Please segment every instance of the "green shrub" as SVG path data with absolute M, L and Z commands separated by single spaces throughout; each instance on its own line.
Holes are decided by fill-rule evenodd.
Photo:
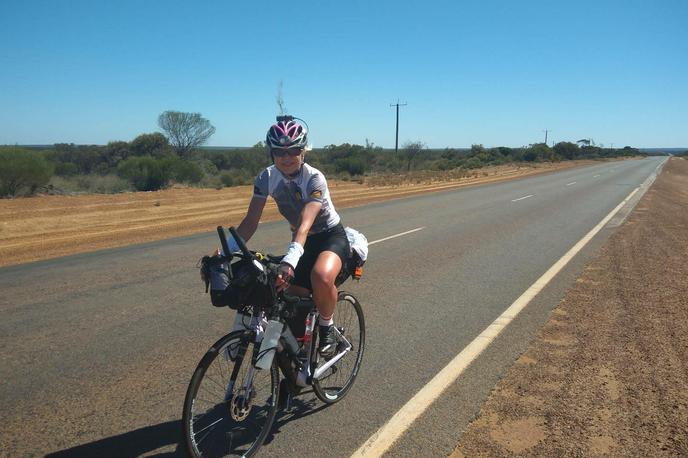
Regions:
M 67 192 L 91 193 L 110 194 L 134 190 L 130 182 L 113 174 L 104 175 L 94 174 L 82 175 L 67 177 L 54 176 L 49 183 L 56 189 Z
M 147 156 L 141 157 L 131 157 L 121 162 L 117 168 L 119 176 L 130 181 L 137 191 L 149 191 L 158 190 L 166 186 L 170 178 L 169 172 L 170 167 L 164 167 L 164 162 Z
M 234 186 L 235 182 L 234 178 L 232 173 L 228 171 L 222 171 L 219 176 L 220 181 L 225 187 L 229 187 Z
M 463 167 L 467 168 L 468 169 L 475 169 L 480 168 L 484 165 L 483 164 L 478 157 L 472 157 L 468 159 L 467 159 L 463 165 Z
M 77 165 L 73 163 L 69 162 L 59 162 L 55 165 L 54 172 L 55 174 L 61 176 L 71 176 L 75 175 L 79 173 L 79 169 Z
M 223 185 L 227 187 L 245 185 L 249 184 L 253 184 L 254 177 L 250 176 L 246 170 L 240 169 L 235 169 L 231 170 L 225 170 L 221 172 L 219 177 L 220 181 Z
M 53 174 L 53 168 L 45 159 L 42 154 L 34 151 L 26 150 L 12 147 L 0 149 L 0 196 L 10 196 L 12 197 L 24 194 L 32 195 L 39 188 L 46 185 Z
M 181 183 L 196 184 L 200 182 L 204 178 L 205 174 L 200 166 L 193 162 L 176 159 L 169 159 L 164 161 L 162 166 L 169 171 L 165 174 L 177 182 Z
M 365 163 L 362 158 L 349 157 L 335 160 L 335 168 L 336 172 L 347 172 L 351 175 L 361 175 L 365 173 Z

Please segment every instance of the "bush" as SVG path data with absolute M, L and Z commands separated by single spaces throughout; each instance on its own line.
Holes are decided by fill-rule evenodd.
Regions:
M 162 158 L 174 155 L 174 151 L 170 145 L 166 137 L 163 134 L 155 132 L 157 133 L 141 134 L 129 143 L 129 148 L 132 154 L 138 156 L 151 156 L 157 158 Z
M 53 173 L 53 168 L 39 152 L 32 151 L 15 148 L 3 149 L 0 149 L 0 182 L 0 196 L 9 196 L 13 197 L 22 194 L 34 194 L 38 188 L 46 185 L 49 181 Z
M 168 170 L 165 175 L 180 183 L 197 184 L 204 178 L 205 174 L 200 166 L 193 162 L 175 159 L 163 161 L 163 168 Z
M 359 158 L 350 158 L 345 158 L 339 159 L 335 161 L 335 171 L 339 173 L 340 172 L 347 172 L 351 175 L 363 175 L 365 172 L 365 163 L 363 159 Z
M 226 187 L 230 187 L 234 185 L 235 181 L 231 172 L 227 171 L 222 171 L 219 177 L 221 183 Z
M 62 191 L 71 192 L 110 194 L 128 191 L 132 190 L 133 188 L 130 182 L 113 174 L 103 175 L 93 174 L 70 177 L 54 176 L 49 183 L 55 188 Z
M 236 169 L 227 171 L 227 170 L 221 172 L 219 177 L 220 181 L 223 185 L 227 187 L 243 185 L 249 184 L 253 184 L 254 178 L 249 175 L 245 170 L 241 169 Z
M 534 162 L 538 157 L 536 152 L 531 149 L 528 149 L 523 155 L 523 160 L 527 162 Z
M 61 176 L 72 176 L 78 174 L 79 172 L 78 166 L 76 164 L 69 162 L 59 162 L 55 165 L 54 172 L 55 174 Z
M 467 168 L 468 169 L 475 169 L 480 168 L 484 165 L 483 164 L 478 157 L 472 157 L 468 159 L 467 159 L 463 165 L 463 167 Z
M 137 191 L 149 191 L 158 190 L 167 185 L 170 178 L 169 171 L 169 167 L 163 167 L 163 161 L 154 159 L 148 156 L 141 157 L 131 157 L 119 164 L 117 168 L 119 176 L 130 181 Z

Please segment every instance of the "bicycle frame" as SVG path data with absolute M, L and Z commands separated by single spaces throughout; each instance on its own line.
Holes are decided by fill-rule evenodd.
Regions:
M 330 359 L 315 370 L 316 354 L 314 350 L 312 337 L 319 315 L 316 309 L 312 309 L 306 318 L 303 344 L 298 354 L 291 357 L 296 366 L 297 370 L 295 374 L 288 373 L 280 366 L 282 374 L 300 387 L 305 387 L 311 384 L 313 379 L 319 379 L 335 364 L 354 347 L 335 326 L 335 330 L 340 340 L 340 350 Z M 255 335 L 254 354 L 245 380 L 241 390 L 247 393 L 250 389 L 257 369 L 255 365 L 258 357 L 257 353 L 263 340 L 268 317 L 264 310 L 257 310 L 252 314 L 250 323 L 247 327 L 243 322 L 246 316 L 238 314 L 235 323 L 235 331 L 238 325 Z M 235 360 L 235 366 L 226 391 L 228 395 L 233 392 L 236 376 L 245 356 L 241 348 L 237 349 L 237 354 L 235 358 L 232 357 L 232 350 L 225 348 L 226 358 Z M 275 350 L 277 354 L 285 351 L 284 345 L 280 339 L 280 343 Z M 284 328 L 282 334 L 283 338 L 289 327 L 288 323 L 284 323 Z

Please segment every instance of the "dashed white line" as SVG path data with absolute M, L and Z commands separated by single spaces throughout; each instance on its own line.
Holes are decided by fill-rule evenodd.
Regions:
M 593 178 L 596 178 L 600 176 L 599 173 L 598 175 L 594 175 Z
M 412 233 L 425 229 L 427 227 L 420 227 L 415 229 L 414 229 L 401 233 L 397 234 L 387 237 L 373 241 L 368 243 L 369 246 L 377 243 L 395 238 Z
M 350 457 L 362 458 L 381 457 L 394 443 L 435 401 L 491 343 L 501 332 L 528 304 L 568 263 L 619 211 L 639 191 L 639 187 L 633 190 L 627 197 L 554 264 L 532 285 L 517 299 L 491 324 L 466 347 L 426 385 L 417 393 L 360 447 Z
M 577 183 L 578 182 L 573 182 L 566 184 L 566 186 L 571 186 Z
M 528 195 L 526 196 L 512 200 L 512 202 L 515 202 L 529 198 L 535 196 L 533 195 Z

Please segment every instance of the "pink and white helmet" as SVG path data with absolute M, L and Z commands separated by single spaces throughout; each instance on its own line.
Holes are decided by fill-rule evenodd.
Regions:
M 269 149 L 276 148 L 282 149 L 297 148 L 305 148 L 307 145 L 307 128 L 303 125 L 294 120 L 293 116 L 277 116 L 277 123 L 271 126 L 268 131 L 266 137 L 266 145 Z

